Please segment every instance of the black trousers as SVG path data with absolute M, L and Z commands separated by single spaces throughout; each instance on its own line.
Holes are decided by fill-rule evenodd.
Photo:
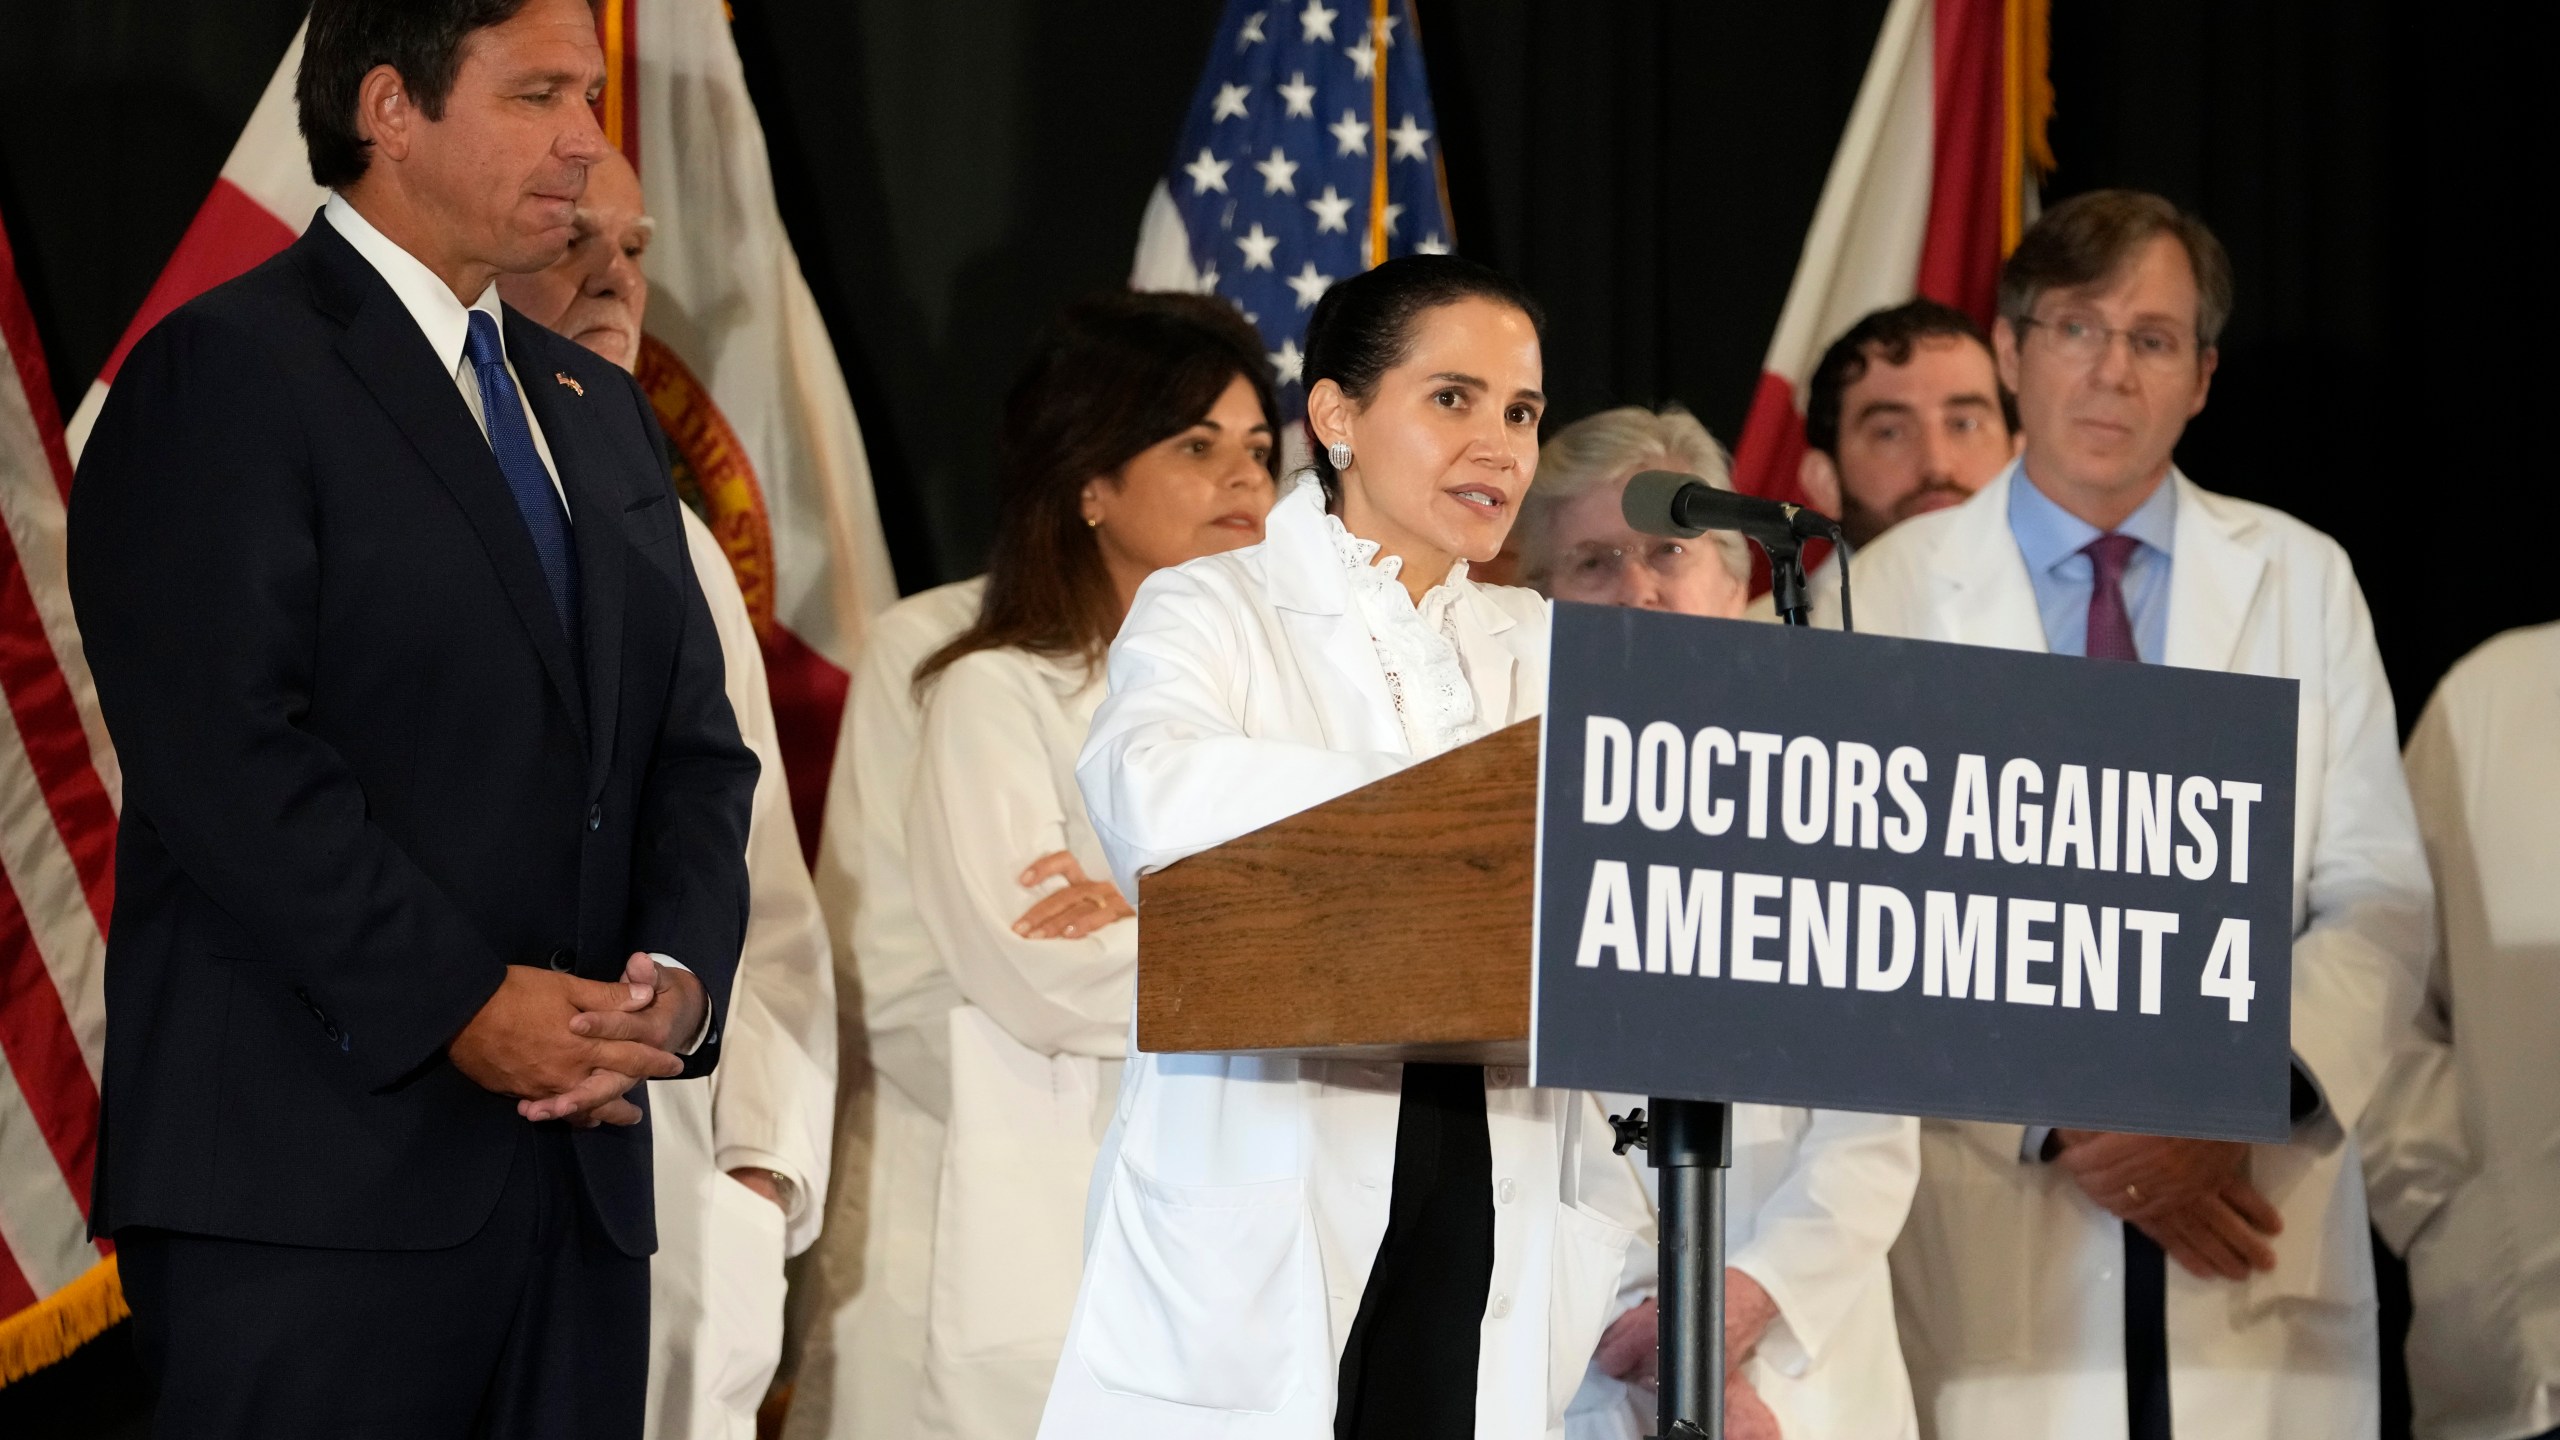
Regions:
M 1347 1341 L 1339 1372 L 1334 1432 L 1338 1440 L 1472 1440 L 1482 1325 L 1492 1275 L 1495 1227 L 1484 1071 L 1475 1066 L 1407 1064 L 1404 1070 L 1391 1184 L 1389 1222 Z
M 648 1340 L 648 1260 L 623 1254 L 606 1239 L 584 1195 L 564 1125 L 527 1126 L 501 1199 L 481 1232 L 458 1247 L 429 1251 L 352 1251 L 274 1245 L 136 1227 L 116 1236 L 141 1367 L 158 1388 L 154 1437 L 178 1440 L 635 1440 L 642 1431 Z

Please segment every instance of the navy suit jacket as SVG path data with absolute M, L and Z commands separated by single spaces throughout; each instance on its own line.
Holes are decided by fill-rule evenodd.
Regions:
M 757 762 L 738 739 L 711 620 L 689 565 L 661 435 L 640 390 L 618 369 L 509 310 L 504 338 L 569 500 L 582 579 L 582 636 L 563 633 L 523 518 L 451 375 L 389 285 L 322 219 L 285 253 L 171 314 L 131 351 L 85 451 L 69 505 L 69 588 L 125 783 L 106 971 L 108 1035 L 92 1228 L 150 1226 L 238 1239 L 349 1249 L 438 1249 L 471 1237 L 491 1212 L 524 1136 L 513 1102 L 464 1078 L 444 1052 L 514 963 L 612 978 L 634 949 L 673 955 L 697 973 L 714 1006 L 712 1035 L 686 1073 L 712 1067 L 747 914 L 745 835 Z M 579 1175 L 615 1244 L 635 1255 L 655 1247 L 646 1125 L 574 1132 Z

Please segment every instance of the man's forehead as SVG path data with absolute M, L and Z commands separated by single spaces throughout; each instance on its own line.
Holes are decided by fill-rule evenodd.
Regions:
M 2047 292 L 2047 302 L 2093 309 L 2155 308 L 2165 315 L 2195 308 L 2201 301 L 2190 257 L 2174 235 L 2162 234 L 2153 236 L 2124 255 L 2110 271 L 2096 279 L 2077 286 L 2056 287 Z
M 1844 389 L 1844 401 L 1868 392 L 1906 393 L 1933 383 L 1953 382 L 1958 388 L 1990 391 L 1996 382 L 1996 366 L 1987 348 L 1967 335 L 1934 334 L 1916 337 L 1899 363 L 1879 345 L 1868 346 L 1866 371 Z

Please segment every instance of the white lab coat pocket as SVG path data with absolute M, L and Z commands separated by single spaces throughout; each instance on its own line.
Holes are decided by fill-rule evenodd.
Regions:
M 1547 1429 L 1561 1427 L 1567 1407 L 1582 1384 L 1604 1328 L 1615 1312 L 1620 1283 L 1636 1233 L 1603 1219 L 1572 1203 L 1560 1203 L 1555 1210 L 1555 1231 L 1550 1266 Z
M 1303 1305 L 1320 1302 L 1303 1249 L 1308 1231 L 1303 1182 L 1294 1178 L 1230 1186 L 1173 1186 L 1145 1177 L 1124 1158 L 1114 1169 L 1093 1242 L 1077 1353 L 1104 1390 L 1208 1409 L 1253 1414 L 1275 1413 L 1289 1400 L 1306 1365 Z
M 2244 1318 L 2259 1316 L 2288 1301 L 2347 1306 L 2372 1304 L 2376 1298 L 2361 1161 L 2333 1117 L 2324 1116 L 2303 1129 L 2292 1144 L 2251 1146 L 2249 1180 L 2282 1213 L 2284 1228 L 2266 1241 L 2276 1258 L 2274 1270 L 2253 1273 L 2234 1288 L 2235 1315 Z
M 753 1436 L 755 1415 L 775 1374 L 782 1351 L 784 1308 L 785 1217 L 781 1208 L 726 1174 L 714 1171 L 707 1177 L 704 1316 L 699 1353 L 703 1405 L 697 1413 L 703 1424 L 697 1435 Z
M 2023 1359 L 2031 1349 L 2037 1289 L 2034 1272 L 2046 1236 L 2051 1189 L 2069 1180 L 2019 1157 L 2020 1127 L 1925 1119 L 1921 1127 L 1922 1176 L 1905 1225 L 1891 1252 L 1892 1283 L 1905 1299 L 1906 1323 L 1918 1326 L 1932 1352 L 1971 1363 Z
M 1067 1334 L 1078 1282 L 1086 1197 L 1098 1148 L 1092 1132 L 1099 1065 L 1087 1058 L 1049 1055 L 1024 1047 L 982 1010 L 965 1004 L 951 1011 L 951 1106 L 937 1206 L 929 1327 L 931 1352 L 943 1362 L 1037 1353 L 1035 1368 L 1043 1385 Z

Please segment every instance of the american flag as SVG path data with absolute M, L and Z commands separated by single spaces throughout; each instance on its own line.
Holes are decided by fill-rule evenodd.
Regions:
M 73 474 L 43 353 L 15 273 L 6 231 L 0 226 L 0 1385 L 53 1362 L 121 1317 L 124 1310 L 108 1245 L 86 1235 L 98 1122 L 98 1084 L 106 1021 L 100 979 L 111 900 L 118 776 L 84 660 L 64 578 L 65 503 Z
M 1268 348 L 1284 411 L 1293 418 L 1303 406 L 1302 347 L 1309 311 L 1331 284 L 1393 255 L 1446 252 L 1452 243 L 1435 120 L 1409 0 L 1300 0 L 1229 0 L 1164 183 L 1151 207 L 1133 285 L 1212 292 L 1229 298 L 1257 327 Z

